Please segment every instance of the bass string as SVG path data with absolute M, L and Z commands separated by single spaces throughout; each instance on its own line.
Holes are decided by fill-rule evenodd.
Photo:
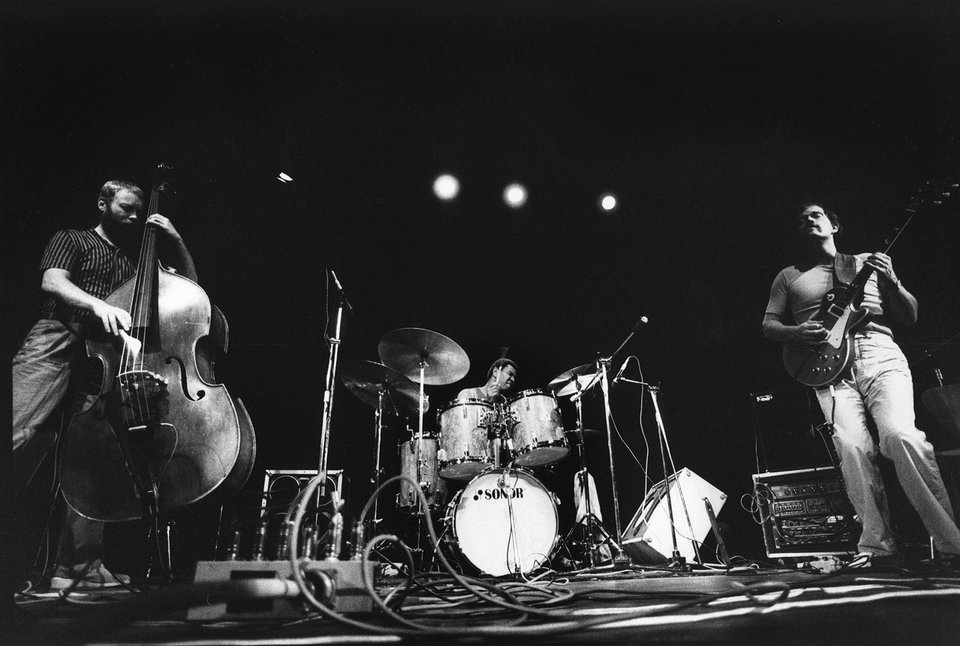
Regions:
M 149 394 L 150 389 L 146 375 L 146 360 L 147 338 L 153 299 L 153 275 L 155 261 L 156 241 L 155 231 L 150 226 L 145 226 L 141 246 L 132 305 L 133 317 L 133 338 L 135 343 L 125 342 L 121 364 L 122 374 L 126 375 L 126 387 L 122 389 L 124 416 L 128 427 L 137 424 L 144 424 L 150 421 Z M 148 209 L 149 215 L 158 211 L 159 189 L 153 188 Z M 132 388 L 134 397 L 129 396 Z

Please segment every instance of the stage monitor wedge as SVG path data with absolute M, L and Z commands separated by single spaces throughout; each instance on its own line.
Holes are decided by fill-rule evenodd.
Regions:
M 727 499 L 727 495 L 687 468 L 683 468 L 665 480 L 655 484 L 624 531 L 622 541 L 624 549 L 634 562 L 642 564 L 658 564 L 670 562 L 673 552 L 673 539 L 670 520 L 670 504 L 672 504 L 676 530 L 677 550 L 686 561 L 702 562 L 699 553 L 699 545 L 712 529 L 703 499 L 707 499 L 717 514 Z M 669 487 L 670 501 L 668 505 L 666 493 Z

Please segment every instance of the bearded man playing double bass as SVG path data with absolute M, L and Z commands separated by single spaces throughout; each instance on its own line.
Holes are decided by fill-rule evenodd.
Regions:
M 13 435 L 14 485 L 24 491 L 47 453 L 56 443 L 63 424 L 50 424 L 53 415 L 60 407 L 86 362 L 83 329 L 102 330 L 116 336 L 131 326 L 131 314 L 102 300 L 136 271 L 136 253 L 144 226 L 153 226 L 160 230 L 168 246 L 168 262 L 182 275 L 193 280 L 197 279 L 193 260 L 181 237 L 169 219 L 159 214 L 152 214 L 143 221 L 143 191 L 133 183 L 113 180 L 103 184 L 97 202 L 101 217 L 97 226 L 84 230 L 63 230 L 56 232 L 47 245 L 40 264 L 41 289 L 46 297 L 38 320 L 31 329 L 13 360 L 12 371 L 13 405 L 12 428 Z M 84 518 L 65 505 L 66 517 L 62 525 L 55 568 L 50 583 L 51 589 L 63 589 L 75 582 L 78 587 L 106 587 L 128 582 L 128 577 L 113 574 L 101 563 L 104 523 Z

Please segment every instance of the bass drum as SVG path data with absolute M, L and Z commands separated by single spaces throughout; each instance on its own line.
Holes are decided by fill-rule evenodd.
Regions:
M 473 479 L 450 503 L 445 518 L 449 528 L 448 541 L 455 547 L 455 551 L 481 573 L 497 576 L 529 572 L 547 563 L 558 539 L 558 520 L 555 496 L 538 480 L 526 471 L 514 469 L 488 471 Z

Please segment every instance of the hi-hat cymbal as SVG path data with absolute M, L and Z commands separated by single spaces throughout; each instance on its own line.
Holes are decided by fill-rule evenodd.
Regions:
M 370 406 L 377 407 L 380 399 L 380 392 L 384 393 L 384 411 L 397 415 L 402 413 L 413 414 L 418 412 L 419 386 L 390 367 L 376 362 L 355 360 L 344 362 L 341 373 L 341 381 L 351 393 Z M 424 412 L 429 408 L 429 403 L 425 402 Z
M 469 370 L 470 362 L 466 353 L 456 342 L 442 334 L 421 328 L 400 328 L 387 333 L 379 342 L 378 353 L 383 363 L 399 372 L 412 381 L 420 384 L 421 363 L 423 367 L 423 385 L 445 385 L 453 383 L 463 378 Z
M 602 435 L 604 431 L 597 429 L 589 428 L 579 429 L 579 433 L 582 433 L 584 437 L 592 437 Z M 576 437 L 578 436 L 578 429 L 570 429 L 564 431 L 564 435 Z
M 563 373 L 551 381 L 547 387 L 559 397 L 575 395 L 579 391 L 581 391 L 596 384 L 598 380 L 594 380 L 596 372 L 596 365 L 592 363 L 588 363 L 571 369 Z

